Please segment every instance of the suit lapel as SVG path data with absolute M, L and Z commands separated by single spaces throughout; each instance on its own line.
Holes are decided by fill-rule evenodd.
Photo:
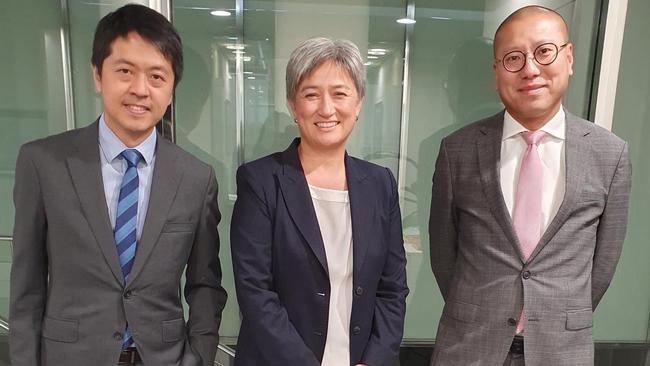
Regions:
M 79 198 L 84 215 L 87 220 L 106 261 L 117 281 L 123 284 L 123 278 L 115 244 L 107 207 L 101 170 L 101 162 L 99 154 L 98 137 L 98 121 L 80 130 L 76 144 L 77 154 L 69 156 L 67 160 L 67 164 L 73 184 Z
M 519 255 L 520 259 L 524 262 L 523 255 L 515 232 L 512 225 L 512 221 L 504 200 L 500 182 L 500 157 L 503 126 L 503 119 L 504 111 L 487 120 L 480 130 L 480 134 L 477 141 L 477 153 L 479 164 L 480 177 L 482 184 L 485 197 L 492 213 L 504 232 L 509 241 Z
M 288 149 L 282 153 L 283 167 L 283 171 L 278 174 L 278 180 L 286 206 L 291 217 L 296 226 L 318 260 L 326 274 L 328 274 L 328 266 L 322 237 L 313 205 L 307 182 L 298 157 L 297 148 L 300 139 L 295 139 Z
M 585 176 L 586 170 L 582 163 L 587 161 L 590 147 L 587 136 L 589 135 L 590 131 L 577 122 L 578 118 L 565 111 L 566 117 L 565 163 L 566 170 L 565 185 L 565 195 L 557 213 L 550 223 L 528 261 L 532 261 L 535 257 L 553 237 L 568 218 L 573 210 L 578 199 L 582 188 Z
M 355 281 L 360 277 L 361 270 L 369 244 L 373 242 L 371 239 L 373 237 L 372 232 L 373 228 L 372 224 L 376 214 L 375 205 L 368 201 L 375 199 L 373 187 L 369 185 L 365 174 L 354 160 L 346 154 L 345 159 L 346 174 L 349 192 L 353 243 L 353 277 Z
M 137 246 L 135 260 L 127 285 L 133 282 L 142 270 L 147 260 L 155 246 L 161 233 L 168 216 L 169 211 L 173 202 L 183 174 L 183 166 L 178 164 L 176 151 L 170 142 L 158 135 L 157 142 L 155 164 L 150 195 L 148 203 L 147 214 L 140 239 Z

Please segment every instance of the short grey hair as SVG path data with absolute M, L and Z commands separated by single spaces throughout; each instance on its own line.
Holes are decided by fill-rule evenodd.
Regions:
M 365 69 L 362 57 L 358 47 L 349 40 L 334 40 L 322 37 L 316 37 L 302 42 L 291 54 L 286 69 L 286 96 L 287 100 L 291 101 L 295 98 L 300 82 L 316 68 L 325 62 L 332 61 L 347 71 L 355 86 L 359 99 L 365 95 Z

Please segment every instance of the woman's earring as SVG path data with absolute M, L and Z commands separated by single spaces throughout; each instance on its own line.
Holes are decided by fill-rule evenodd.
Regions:
M 358 121 L 359 117 L 357 114 L 355 121 Z

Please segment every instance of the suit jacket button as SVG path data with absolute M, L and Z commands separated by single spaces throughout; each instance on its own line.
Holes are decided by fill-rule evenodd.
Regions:
M 125 299 L 129 299 L 132 295 L 132 291 L 130 290 L 129 290 L 125 292 L 123 296 Z
M 113 338 L 116 340 L 121 341 L 122 339 L 122 333 L 118 332 L 116 332 L 113 334 Z
M 525 271 L 523 271 L 522 275 L 523 279 L 529 279 L 531 276 L 531 272 L 527 270 Z
M 361 328 L 358 326 L 354 326 L 353 329 L 353 334 L 357 335 L 361 332 Z
M 518 321 L 513 318 L 509 318 L 507 322 L 508 322 L 508 325 L 512 326 L 516 326 Z
M 358 286 L 355 290 L 356 295 L 361 296 L 363 293 L 363 288 L 360 286 Z

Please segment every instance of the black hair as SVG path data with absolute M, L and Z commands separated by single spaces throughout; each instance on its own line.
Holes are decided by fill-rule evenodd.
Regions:
M 120 37 L 126 38 L 130 32 L 134 32 L 153 44 L 171 64 L 174 75 L 174 88 L 182 78 L 183 67 L 182 43 L 179 35 L 171 23 L 162 15 L 154 10 L 140 4 L 128 4 L 104 16 L 97 25 L 94 36 L 91 60 L 92 65 L 96 67 L 99 74 L 101 75 L 103 61 L 111 54 L 113 41 Z

